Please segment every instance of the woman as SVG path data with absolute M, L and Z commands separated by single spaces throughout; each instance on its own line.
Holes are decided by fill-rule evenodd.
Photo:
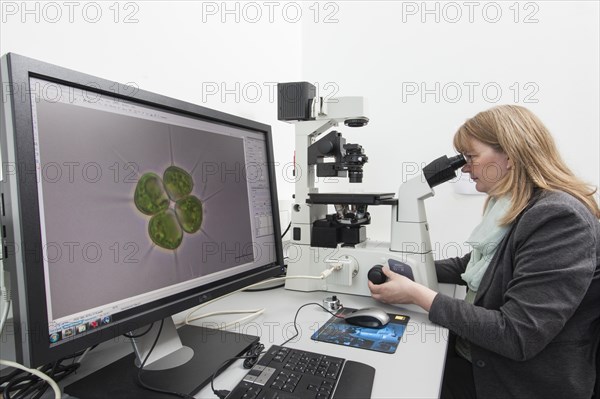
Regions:
M 468 240 L 474 249 L 466 256 L 435 262 L 439 282 L 467 285 L 467 297 L 461 300 L 442 295 L 384 268 L 389 280 L 381 285 L 369 284 L 373 298 L 386 303 L 413 303 L 428 311 L 430 320 L 449 329 L 456 340 L 450 340 L 441 397 L 518 398 L 591 398 L 598 373 L 596 362 L 600 333 L 600 210 L 594 196 L 595 191 L 575 177 L 560 157 L 550 133 L 533 113 L 523 107 L 507 105 L 481 112 L 461 126 L 454 137 L 454 146 L 468 160 L 462 171 L 470 174 L 478 191 L 488 194 L 483 220 Z

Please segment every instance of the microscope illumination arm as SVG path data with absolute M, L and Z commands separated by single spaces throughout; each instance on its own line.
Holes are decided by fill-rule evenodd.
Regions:
M 363 97 L 343 97 L 327 99 L 318 97 L 312 100 L 311 112 L 312 120 L 294 121 L 296 129 L 296 136 L 304 136 L 313 139 L 340 123 L 345 123 L 350 126 L 362 126 L 367 124 L 369 119 L 366 116 L 366 104 Z M 353 125 L 354 121 L 358 125 Z
M 308 193 L 312 193 L 317 191 L 315 187 L 315 174 L 313 169 L 306 169 L 308 164 L 308 148 L 316 139 L 319 135 L 336 126 L 340 123 L 344 123 L 350 126 L 361 126 L 366 124 L 370 120 L 366 116 L 366 104 L 364 98 L 360 97 L 343 97 L 327 99 L 317 97 L 312 101 L 311 114 L 314 118 L 313 120 L 301 121 L 293 121 L 295 128 L 295 145 L 296 151 L 295 155 L 297 167 L 300 168 L 299 173 L 296 178 L 295 191 L 297 199 L 308 199 Z
M 317 120 L 330 120 L 336 123 L 343 122 L 352 127 L 352 120 L 360 124 L 354 125 L 355 126 L 365 126 L 369 119 L 365 116 L 367 112 L 365 99 L 362 97 L 341 97 L 337 98 L 327 99 L 320 98 L 314 100 L 312 110 L 313 114 Z

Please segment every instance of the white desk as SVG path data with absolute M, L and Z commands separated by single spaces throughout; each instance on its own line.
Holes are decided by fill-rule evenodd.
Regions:
M 314 341 L 309 338 L 332 316 L 317 306 L 308 306 L 300 310 L 297 320 L 300 335 L 285 346 L 344 358 L 365 363 L 374 367 L 376 371 L 372 394 L 372 398 L 437 398 L 439 395 L 447 346 L 448 330 L 430 322 L 426 314 L 407 311 L 394 306 L 381 304 L 369 297 L 338 295 L 344 306 L 355 308 L 378 306 L 391 313 L 408 314 L 411 318 L 395 354 L 387 354 L 361 349 Z M 281 288 L 272 291 L 243 293 L 239 293 L 208 306 L 199 313 L 230 309 L 251 308 L 266 308 L 266 313 L 232 331 L 261 336 L 261 342 L 268 348 L 272 344 L 280 344 L 294 334 L 293 321 L 297 309 L 304 304 L 311 302 L 321 303 L 324 298 L 333 294 L 324 292 L 300 292 L 285 290 Z M 247 372 L 242 366 L 242 361 L 236 361 L 215 380 L 215 388 L 231 390 L 243 377 Z M 229 316 L 198 324 L 208 327 L 215 327 L 222 322 L 234 320 L 240 316 Z M 208 385 L 198 393 L 197 398 L 215 398 Z M 442 285 L 439 290 L 450 295 L 454 295 L 454 286 Z
M 300 311 L 297 320 L 300 335 L 285 346 L 343 358 L 368 364 L 377 369 L 371 397 L 375 399 L 394 398 L 438 398 L 440 389 L 447 346 L 448 330 L 430 322 L 425 313 L 419 313 L 380 303 L 369 297 L 346 295 L 338 295 L 344 306 L 355 308 L 377 306 L 391 313 L 407 314 L 411 318 L 399 345 L 394 355 L 310 340 L 311 335 L 332 316 L 317 306 L 307 306 Z M 279 288 L 274 290 L 259 292 L 241 292 L 222 299 L 199 310 L 197 314 L 222 310 L 266 308 L 265 312 L 256 318 L 229 330 L 259 336 L 266 348 L 274 344 L 279 345 L 294 334 L 293 322 L 297 309 L 304 304 L 311 302 L 321 303 L 324 298 L 333 295 L 328 292 L 298 292 Z M 131 352 L 132 348 L 125 337 L 118 337 L 103 344 L 88 354 L 77 374 L 68 377 L 59 385 L 64 386 L 87 375 L 96 370 Z M 231 390 L 248 372 L 242 365 L 242 360 L 237 360 L 215 379 L 215 389 Z M 227 315 L 198 320 L 193 324 L 211 328 L 239 319 L 241 315 Z M 197 394 L 195 398 L 209 399 L 216 398 L 208 384 Z M 454 285 L 440 284 L 440 291 L 454 297 Z M 176 323 L 184 319 L 185 312 L 174 316 Z M 43 398 L 51 398 L 52 394 L 47 391 Z

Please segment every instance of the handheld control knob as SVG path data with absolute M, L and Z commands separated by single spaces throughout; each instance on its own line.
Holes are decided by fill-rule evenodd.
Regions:
M 387 261 L 391 271 L 404 276 L 414 281 L 415 280 L 412 268 L 408 264 L 395 260 L 391 259 Z M 381 265 L 374 265 L 369 271 L 367 277 L 372 283 L 377 285 L 382 284 L 388 280 L 382 269 L 384 267 Z
M 381 265 L 374 265 L 369 271 L 367 276 L 369 280 L 370 281 L 374 284 L 378 285 L 384 283 L 387 279 L 382 269 L 384 267 Z

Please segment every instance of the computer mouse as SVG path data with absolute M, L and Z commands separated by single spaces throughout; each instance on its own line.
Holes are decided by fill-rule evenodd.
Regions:
M 345 321 L 350 324 L 359 326 L 364 327 L 375 328 L 379 328 L 383 327 L 389 323 L 390 319 L 388 314 L 384 310 L 377 308 L 370 307 L 372 308 L 367 308 L 359 309 L 345 316 Z

